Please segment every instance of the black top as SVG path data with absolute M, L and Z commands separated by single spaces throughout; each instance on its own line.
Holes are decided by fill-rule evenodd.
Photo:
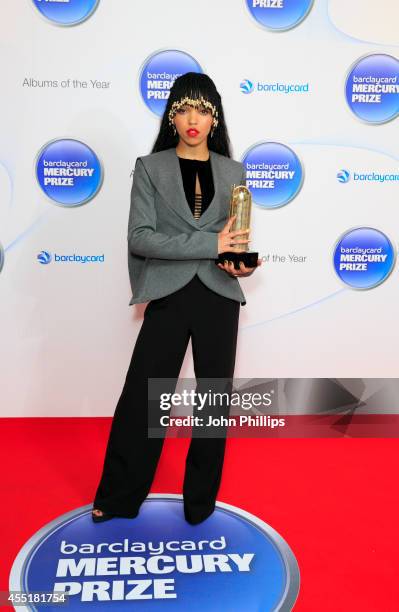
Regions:
M 205 161 L 193 159 L 189 159 L 178 157 L 179 161 L 186 198 L 194 217 L 198 219 L 201 215 L 208 207 L 214 196 L 214 186 L 211 166 L 210 157 Z M 201 190 L 201 195 L 196 195 L 195 190 L 196 176 L 197 172 Z

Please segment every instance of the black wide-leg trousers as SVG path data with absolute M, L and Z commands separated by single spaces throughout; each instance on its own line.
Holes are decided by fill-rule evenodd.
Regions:
M 192 344 L 195 379 L 232 378 L 234 371 L 240 303 L 220 295 L 207 288 L 196 274 L 187 285 L 168 296 L 149 302 L 144 313 L 144 319 L 136 341 L 123 390 L 117 405 L 111 427 L 101 478 L 92 507 L 120 516 L 135 517 L 149 492 L 164 442 L 164 437 L 148 437 L 148 378 L 164 378 L 173 379 L 177 382 L 190 337 Z M 196 437 L 193 434 L 186 459 L 183 493 L 185 518 L 192 523 L 200 522 L 213 512 L 221 479 L 225 450 L 226 437 Z M 174 392 L 176 384 L 169 391 Z

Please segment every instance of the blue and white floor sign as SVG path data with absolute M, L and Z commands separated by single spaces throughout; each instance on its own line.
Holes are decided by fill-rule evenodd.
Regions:
M 313 0 L 246 0 L 247 6 L 252 16 L 263 26 L 272 30 L 285 30 L 290 29 L 298 25 L 308 14 L 313 4 Z
M 304 174 L 301 162 L 295 152 L 287 146 L 277 142 L 266 142 L 252 146 L 244 155 L 243 162 L 247 171 L 247 186 L 250 190 L 255 203 L 266 208 L 277 208 L 285 205 L 297 195 L 301 188 Z
M 115 518 L 107 522 L 95 524 L 91 518 L 91 506 L 85 506 L 60 517 L 41 529 L 22 548 L 13 564 L 10 577 L 9 591 L 40 592 L 60 591 L 69 594 L 68 608 L 76 612 L 80 610 L 128 610 L 135 609 L 156 611 L 169 610 L 185 612 L 219 612 L 223 609 L 251 612 L 291 611 L 299 591 L 299 569 L 291 549 L 276 531 L 255 516 L 233 506 L 219 502 L 213 514 L 202 523 L 192 526 L 184 520 L 182 495 L 150 494 L 135 519 Z M 17 610 L 36 610 L 51 611 L 60 610 L 59 605 L 38 605 L 29 607 L 20 606 Z
M 143 99 L 148 108 L 154 113 L 159 116 L 163 116 L 170 90 L 176 78 L 187 72 L 191 72 L 202 73 L 202 69 L 198 62 L 189 54 L 179 50 L 165 50 L 156 52 L 146 59 L 141 70 L 140 77 L 140 91 Z
M 350 109 L 359 119 L 372 124 L 384 123 L 393 119 L 399 114 L 399 59 L 386 54 L 372 54 L 358 60 L 350 70 L 346 82 L 346 99 Z
M 101 164 L 95 152 L 87 145 L 77 140 L 71 139 L 59 139 L 46 144 L 39 153 L 36 164 L 36 177 L 39 185 L 43 191 L 53 202 L 66 207 L 78 206 L 86 203 L 96 195 L 101 186 L 103 175 Z
M 99 0 L 49 0 L 33 0 L 33 3 L 41 14 L 50 21 L 58 25 L 69 26 L 78 24 L 90 17 L 96 8 Z
M 357 289 L 369 289 L 375 287 L 385 281 L 392 271 L 395 260 L 395 253 L 393 245 L 387 236 L 379 230 L 367 227 L 361 227 L 346 232 L 339 240 L 334 251 L 334 267 L 337 274 L 342 281 L 351 287 Z

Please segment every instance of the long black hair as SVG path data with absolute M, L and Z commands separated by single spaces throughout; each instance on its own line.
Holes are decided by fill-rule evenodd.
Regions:
M 213 104 L 216 108 L 218 112 L 218 124 L 214 130 L 212 138 L 209 132 L 207 145 L 209 149 L 227 157 L 231 157 L 230 142 L 224 117 L 221 98 L 212 79 L 206 74 L 192 72 L 188 72 L 180 76 L 174 81 L 161 122 L 159 132 L 151 152 L 153 153 L 174 147 L 178 144 L 179 138 L 178 134 L 174 135 L 172 128 L 169 124 L 169 119 L 168 115 L 172 105 L 175 101 L 179 101 L 186 96 L 195 100 L 199 100 L 202 97 Z

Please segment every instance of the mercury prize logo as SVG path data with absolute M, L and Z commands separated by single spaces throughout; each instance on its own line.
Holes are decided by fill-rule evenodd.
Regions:
M 34 5 L 43 17 L 54 24 L 62 26 L 71 26 L 79 24 L 88 19 L 94 12 L 100 0 L 33 0 Z
M 352 66 L 347 77 L 345 89 L 346 100 L 350 109 L 358 119 L 371 124 L 378 124 L 387 122 L 397 117 L 399 113 L 399 59 L 386 54 L 371 54 L 360 59 Z
M 44 146 L 39 153 L 36 164 L 36 177 L 39 185 L 43 192 L 55 203 L 65 207 L 72 207 L 79 206 L 88 202 L 95 197 L 101 186 L 103 177 L 103 173 L 100 161 L 95 152 L 86 144 L 74 139 L 62 139 L 52 141 Z
M 140 91 L 144 102 L 149 109 L 158 116 L 162 116 L 165 109 L 170 90 L 176 78 L 187 72 L 195 72 L 202 73 L 202 69 L 199 63 L 192 56 L 185 52 L 178 50 L 163 50 L 154 53 L 146 59 L 140 73 Z
M 314 0 L 246 0 L 247 7 L 254 19 L 263 26 L 271 30 L 279 31 L 291 29 L 303 21 L 310 11 Z
M 273 142 L 265 142 L 253 146 L 245 153 L 242 161 L 247 171 L 247 186 L 251 191 L 254 202 L 259 205 L 266 208 L 277 208 L 287 204 L 296 197 L 302 186 L 304 174 L 303 168 L 298 156 L 290 147 L 281 143 Z
M 118 518 L 93 526 L 90 506 L 79 508 L 56 519 L 43 527 L 24 544 L 13 564 L 9 582 L 9 591 L 53 593 L 57 591 L 69 595 L 66 608 L 78 612 L 90 609 L 120 611 L 143 608 L 155 611 L 167 609 L 179 612 L 219 612 L 223 609 L 256 612 L 260 610 L 292 610 L 298 595 L 300 578 L 298 564 L 292 551 L 283 538 L 270 526 L 257 517 L 239 508 L 217 501 L 214 513 L 200 524 L 193 526 L 184 520 L 182 495 L 150 494 L 141 507 L 136 519 Z M 42 609 L 56 610 L 59 606 L 50 603 Z
M 370 289 L 376 287 L 385 281 L 391 273 L 395 262 L 395 251 L 391 241 L 382 231 L 369 227 L 359 227 L 348 231 L 340 238 L 335 246 L 333 260 L 335 271 L 338 276 L 345 284 L 354 289 Z

